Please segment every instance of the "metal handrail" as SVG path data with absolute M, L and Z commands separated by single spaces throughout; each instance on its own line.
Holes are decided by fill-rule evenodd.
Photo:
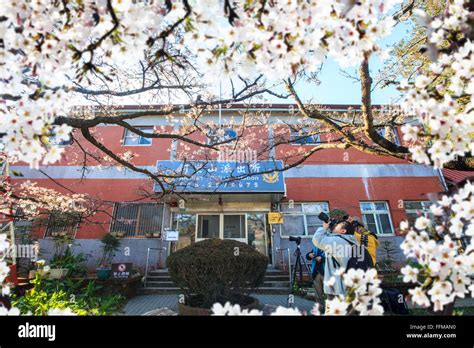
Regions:
M 291 255 L 290 248 L 289 247 L 285 248 L 276 248 L 276 252 L 277 251 L 282 253 L 282 259 L 284 264 L 284 259 L 282 251 L 287 250 L 288 256 L 288 265 L 290 290 L 291 291 L 292 274 L 291 265 Z
M 147 280 L 148 274 L 149 260 L 150 250 L 157 250 L 159 251 L 158 255 L 158 262 L 162 261 L 161 260 L 161 252 L 167 250 L 167 248 L 166 247 L 152 248 L 149 247 L 147 250 L 147 256 L 146 263 L 145 274 L 144 287 L 146 287 Z

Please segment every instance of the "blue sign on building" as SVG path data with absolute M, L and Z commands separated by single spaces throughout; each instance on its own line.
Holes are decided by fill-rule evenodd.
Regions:
M 176 177 L 165 178 L 163 182 L 165 189 L 175 192 L 190 193 L 247 193 L 251 192 L 260 193 L 284 193 L 285 191 L 283 172 L 274 170 L 283 168 L 282 161 L 276 161 L 268 160 L 266 161 L 243 162 L 227 161 L 157 161 L 157 169 L 159 174 L 165 174 Z M 159 184 L 155 184 L 155 192 L 161 192 L 162 190 Z

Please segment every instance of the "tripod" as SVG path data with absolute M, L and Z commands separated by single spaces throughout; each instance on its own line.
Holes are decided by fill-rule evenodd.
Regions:
M 294 268 L 291 281 L 290 288 L 290 294 L 293 294 L 294 288 L 297 278 L 297 273 L 299 276 L 299 280 L 298 284 L 300 288 L 301 287 L 303 283 L 303 264 L 308 272 L 311 276 L 311 271 L 304 258 L 302 254 L 300 249 L 301 237 L 292 237 L 290 236 L 289 240 L 291 241 L 295 241 L 296 243 L 296 250 L 294 253 L 294 255 L 296 259 L 294 264 Z

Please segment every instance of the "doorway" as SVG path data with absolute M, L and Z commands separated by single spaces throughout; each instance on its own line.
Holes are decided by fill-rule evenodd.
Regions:
M 270 256 L 267 232 L 266 217 L 267 212 L 255 212 L 217 213 L 209 212 L 203 213 L 185 212 L 187 213 L 175 212 L 172 217 L 172 223 L 171 228 L 179 232 L 179 240 L 171 245 L 171 251 L 175 251 L 202 240 L 211 238 L 230 239 L 236 240 L 252 246 L 257 250 L 266 256 Z
M 210 238 L 231 239 L 246 243 L 247 243 L 247 233 L 246 214 L 241 214 L 237 213 L 233 214 L 224 214 L 198 214 L 198 222 L 196 228 L 196 241 L 198 241 Z

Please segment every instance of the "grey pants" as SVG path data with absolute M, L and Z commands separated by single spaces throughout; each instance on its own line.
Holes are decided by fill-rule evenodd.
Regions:
M 323 286 L 324 276 L 318 273 L 315 278 L 313 282 L 313 283 L 315 290 L 315 301 L 320 304 L 320 308 L 324 308 L 324 295 Z

